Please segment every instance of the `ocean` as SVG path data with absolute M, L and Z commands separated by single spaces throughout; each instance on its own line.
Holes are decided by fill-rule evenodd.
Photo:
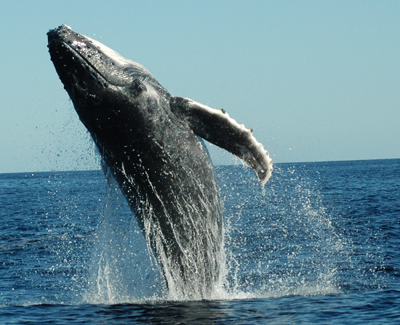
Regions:
M 135 220 L 119 190 L 107 182 L 101 171 L 82 171 L 0 174 L 0 324 L 72 324 L 76 323 L 101 324 L 149 323 L 160 324 L 400 324 L 400 159 L 385 160 L 276 164 L 272 177 L 265 187 L 261 187 L 253 171 L 242 166 L 216 166 L 216 172 L 224 209 L 225 249 L 226 261 L 222 261 L 225 272 L 225 288 L 210 300 L 194 301 L 178 301 L 166 293 L 155 262 Z

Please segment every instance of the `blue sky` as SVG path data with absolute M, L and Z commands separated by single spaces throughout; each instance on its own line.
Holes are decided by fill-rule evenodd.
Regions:
M 142 64 L 174 95 L 188 97 L 216 108 L 223 108 L 240 123 L 254 129 L 254 135 L 269 151 L 275 162 L 319 161 L 400 158 L 400 1 L 105 1 L 18 1 L 0 1 L 1 70 L 0 123 L 0 172 L 32 172 L 50 170 L 72 170 L 99 168 L 92 141 L 79 120 L 49 58 L 46 32 L 64 23 L 69 25 L 76 31 L 101 41 L 126 57 Z M 238 163 L 231 155 L 212 146 L 210 150 L 215 164 Z

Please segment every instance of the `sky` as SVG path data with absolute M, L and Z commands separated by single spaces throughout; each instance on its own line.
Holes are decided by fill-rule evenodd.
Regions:
M 47 31 L 65 23 L 75 31 L 98 40 L 126 57 L 144 65 L 172 95 L 187 97 L 215 108 L 223 108 L 237 121 L 254 130 L 254 135 L 270 153 L 274 163 L 400 158 L 400 1 L 142 1 L 92 1 L 88 0 L 68 1 L 0 1 L 0 90 L 0 173 L 95 169 L 100 165 L 92 140 L 79 119 L 50 60 L 47 48 Z M 238 159 L 215 146 L 209 146 L 214 164 L 238 164 Z

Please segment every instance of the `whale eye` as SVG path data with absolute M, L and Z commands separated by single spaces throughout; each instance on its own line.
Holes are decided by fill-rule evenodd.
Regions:
M 146 91 L 147 89 L 144 83 L 138 79 L 135 79 L 129 86 L 129 92 L 135 97 L 139 96 L 142 92 Z

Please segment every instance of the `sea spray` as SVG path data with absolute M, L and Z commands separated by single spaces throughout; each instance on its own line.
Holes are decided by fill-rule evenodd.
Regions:
M 206 238 L 191 237 L 192 242 L 185 252 L 186 258 L 184 268 L 195 268 L 194 276 L 190 282 L 183 280 L 181 273 L 181 266 L 172 263 L 163 245 L 162 232 L 158 223 L 151 215 L 152 210 L 150 205 L 145 213 L 143 229 L 140 228 L 137 222 L 117 184 L 110 173 L 106 169 L 107 188 L 101 221 L 97 229 L 90 270 L 88 290 L 84 300 L 89 302 L 100 303 L 113 303 L 162 300 L 185 300 L 220 299 L 226 297 L 224 286 L 226 275 L 224 246 L 218 242 L 216 246 L 206 245 L 211 251 L 204 251 L 203 246 L 203 240 L 210 240 Z M 203 284 L 211 269 L 219 269 L 218 274 L 212 274 L 213 280 L 212 290 L 205 297 Z M 209 254 L 213 255 L 215 247 L 220 247 L 220 250 L 212 261 L 219 266 L 212 266 L 208 270 L 202 257 Z M 151 248 L 154 244 L 159 255 L 155 257 Z M 209 233 L 210 238 L 215 238 L 215 234 Z M 211 227 L 210 231 L 220 231 Z M 189 220 L 193 217 L 188 215 Z
M 135 218 L 132 214 L 124 197 L 120 191 L 117 184 L 110 173 L 106 173 L 107 184 L 106 193 L 103 204 L 103 210 L 101 220 L 96 232 L 95 242 L 93 248 L 88 287 L 85 300 L 91 303 L 106 303 L 111 304 L 144 300 L 153 300 L 162 298 L 163 281 L 160 275 L 156 261 L 144 238 Z
M 327 213 L 326 204 L 320 194 L 319 185 L 299 166 L 283 166 L 277 168 L 274 178 L 264 191 L 260 189 L 250 170 L 229 166 L 229 168 L 217 167 L 217 173 L 221 190 L 221 196 L 224 203 L 224 248 L 216 262 L 220 263 L 220 274 L 216 286 L 207 299 L 230 299 L 272 297 L 292 295 L 315 295 L 341 292 L 343 274 L 338 272 L 342 265 L 349 262 L 352 246 L 348 239 L 335 225 L 335 216 Z M 149 239 L 145 237 L 112 177 L 108 177 L 108 192 L 104 205 L 103 218 L 98 228 L 90 279 L 90 298 L 86 301 L 97 302 L 127 302 L 169 300 L 197 300 L 202 299 L 192 293 L 197 283 L 186 284 L 177 281 L 176 272 L 180 271 L 169 264 L 168 256 L 161 256 L 161 260 L 164 264 L 160 266 L 149 247 Z M 162 266 L 167 270 L 167 286 L 162 275 Z
M 326 212 L 325 203 L 320 193 L 319 184 L 315 182 L 315 177 L 310 178 L 306 171 L 300 166 L 283 165 L 276 168 L 274 176 L 266 186 L 266 190 L 259 189 L 249 170 L 238 167 L 218 167 L 217 173 L 225 208 L 225 239 L 228 275 L 226 288 L 232 298 L 274 297 L 278 296 L 293 295 L 337 293 L 341 291 L 340 276 L 337 271 L 340 265 L 347 262 L 352 247 L 346 237 L 334 224 L 334 217 Z

